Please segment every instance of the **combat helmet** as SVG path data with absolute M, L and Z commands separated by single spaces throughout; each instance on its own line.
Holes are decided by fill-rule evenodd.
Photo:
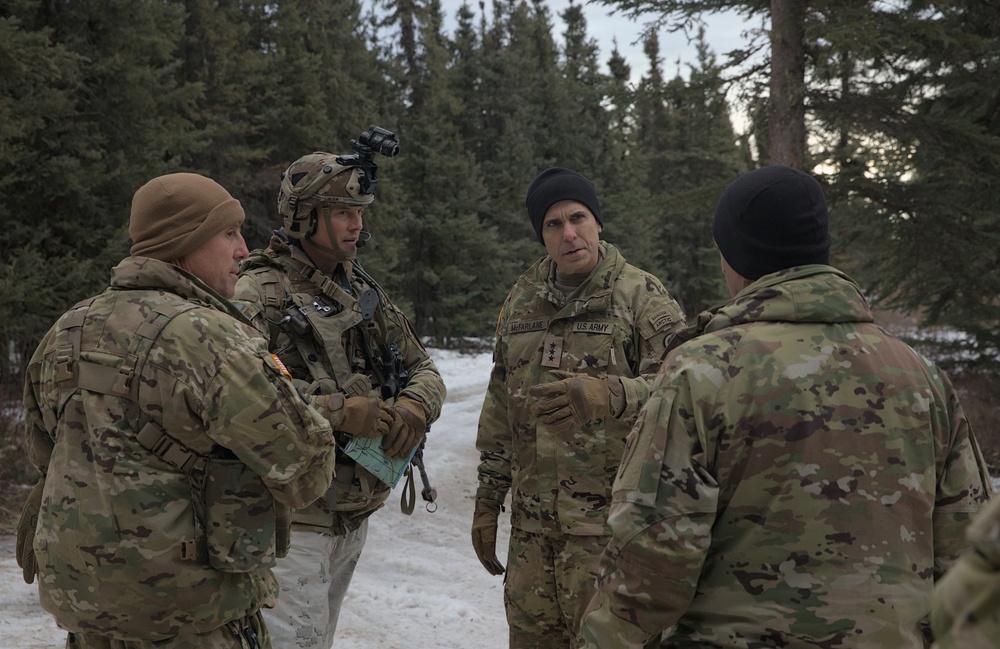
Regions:
M 305 239 L 312 235 L 316 228 L 317 220 L 317 210 L 328 209 L 329 203 L 338 203 L 356 206 L 367 206 L 374 200 L 374 183 L 366 182 L 366 170 L 354 156 L 340 156 L 325 152 L 315 152 L 294 161 L 282 175 L 278 197 L 278 212 L 283 218 L 284 230 L 290 238 Z

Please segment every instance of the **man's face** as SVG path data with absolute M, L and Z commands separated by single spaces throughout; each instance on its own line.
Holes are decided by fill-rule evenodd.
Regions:
M 580 202 L 569 200 L 563 200 L 552 205 L 545 214 L 542 223 L 542 237 L 547 253 L 555 262 L 560 273 L 567 274 L 589 273 L 595 268 L 599 259 L 599 236 L 603 229 L 589 209 Z
M 229 300 L 234 296 L 240 262 L 247 257 L 249 253 L 244 240 L 238 227 L 233 227 L 218 233 L 189 254 L 175 262 L 177 266 L 197 277 L 223 297 Z
M 309 250 L 310 254 L 314 252 L 309 244 L 313 244 L 328 251 L 335 257 L 337 262 L 351 261 L 356 257 L 357 245 L 363 225 L 363 214 L 366 206 L 355 206 L 338 203 L 330 203 L 328 216 L 324 215 L 322 207 L 317 208 L 317 223 L 315 231 L 309 238 L 304 240 L 303 244 Z

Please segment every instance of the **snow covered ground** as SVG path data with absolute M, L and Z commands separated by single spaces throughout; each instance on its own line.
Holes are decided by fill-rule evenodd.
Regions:
M 449 351 L 431 350 L 449 391 L 440 420 L 433 426 L 425 451 L 425 463 L 432 487 L 437 489 L 438 510 L 429 514 L 423 507 L 418 479 L 415 511 L 409 517 L 400 513 L 399 500 L 404 481 L 397 486 L 385 507 L 371 518 L 368 540 L 339 620 L 337 649 L 462 648 L 498 649 L 507 647 L 507 627 L 503 609 L 501 577 L 491 577 L 480 565 L 471 546 L 470 534 L 478 459 L 475 444 L 476 426 L 491 366 L 490 354 L 465 355 Z M 15 537 L 0 535 L 0 611 L 0 649 L 42 649 L 64 647 L 65 635 L 38 603 L 36 585 L 25 585 L 15 561 Z M 498 556 L 505 559 L 508 531 L 502 524 L 498 542 Z

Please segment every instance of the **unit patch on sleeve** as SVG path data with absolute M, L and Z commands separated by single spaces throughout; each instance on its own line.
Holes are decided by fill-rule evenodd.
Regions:
M 655 331 L 660 331 L 681 320 L 681 315 L 676 308 L 672 307 L 664 308 L 649 316 L 649 321 Z

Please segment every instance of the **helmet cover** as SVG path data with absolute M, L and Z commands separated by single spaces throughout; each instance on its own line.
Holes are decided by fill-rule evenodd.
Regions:
M 308 238 L 315 230 L 317 222 L 316 209 L 332 203 L 367 207 L 374 199 L 374 193 L 362 194 L 361 181 L 364 172 L 360 166 L 340 164 L 337 155 L 325 152 L 315 152 L 294 161 L 282 175 L 278 198 L 278 212 L 283 218 L 284 231 L 291 237 L 298 239 Z

